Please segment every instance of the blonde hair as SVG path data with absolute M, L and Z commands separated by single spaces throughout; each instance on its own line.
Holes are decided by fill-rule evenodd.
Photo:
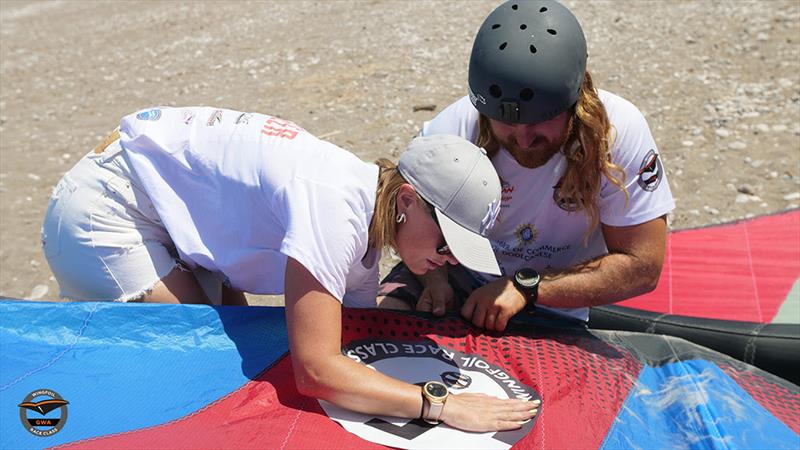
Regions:
M 593 85 L 591 74 L 587 71 L 576 105 L 572 107 L 567 130 L 567 138 L 561 150 L 567 161 L 567 167 L 563 176 L 557 185 L 560 197 L 574 200 L 578 210 L 584 210 L 588 217 L 590 226 L 584 235 L 584 243 L 588 242 L 589 237 L 599 224 L 600 219 L 598 201 L 602 175 L 624 192 L 627 202 L 629 195 L 624 185 L 625 173 L 623 169 L 611 161 L 610 149 L 613 141 L 612 128 L 606 112 Z M 499 149 L 500 144 L 492 132 L 489 119 L 482 114 L 479 119 L 479 134 L 476 145 L 485 148 L 490 157 L 494 156 Z
M 397 210 L 397 195 L 401 187 L 409 182 L 400 174 L 396 164 L 385 158 L 380 158 L 374 162 L 379 168 L 379 173 L 375 207 L 368 234 L 368 242 L 371 247 L 380 249 L 387 247 L 397 250 L 396 234 L 398 224 L 396 220 Z M 421 205 L 425 205 L 425 201 L 417 193 L 417 200 Z

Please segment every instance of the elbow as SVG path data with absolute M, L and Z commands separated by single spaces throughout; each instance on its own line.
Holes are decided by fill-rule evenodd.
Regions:
M 325 382 L 331 380 L 331 375 L 326 375 L 326 371 L 322 365 L 318 363 L 300 362 L 295 360 L 294 364 L 295 382 L 298 392 L 305 396 L 317 398 L 324 398 L 326 393 L 329 392 L 328 383 Z
M 641 291 L 640 295 L 654 291 L 658 285 L 660 278 L 662 267 L 662 263 L 658 263 L 648 264 L 643 267 L 640 273 L 640 280 L 641 282 L 640 287 Z

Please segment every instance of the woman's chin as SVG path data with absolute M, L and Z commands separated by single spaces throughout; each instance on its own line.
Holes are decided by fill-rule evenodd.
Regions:
M 427 273 L 429 269 L 425 263 L 420 263 L 422 264 L 408 265 L 407 266 L 412 273 L 419 276 L 419 275 L 423 275 Z

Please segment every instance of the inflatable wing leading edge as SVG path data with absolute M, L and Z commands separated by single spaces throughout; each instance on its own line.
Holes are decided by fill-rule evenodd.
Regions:
M 500 335 L 484 333 L 455 317 L 435 319 L 376 310 L 344 310 L 343 353 L 354 360 L 407 381 L 443 380 L 452 392 L 483 392 L 502 397 L 541 399 L 540 415 L 517 431 L 501 433 L 463 433 L 443 425 L 431 426 L 417 420 L 362 416 L 298 394 L 294 384 L 282 308 L 92 303 L 36 303 L 6 300 L 0 302 L 0 447 L 10 449 L 58 447 L 70 449 L 219 448 L 414 448 L 587 448 L 771 448 L 800 448 L 800 387 L 747 364 L 677 338 L 620 331 L 589 330 L 543 319 Z

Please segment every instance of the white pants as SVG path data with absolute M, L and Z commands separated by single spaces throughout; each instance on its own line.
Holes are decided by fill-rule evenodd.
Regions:
M 138 300 L 160 280 L 177 267 L 183 267 L 177 256 L 173 242 L 158 216 L 155 208 L 127 163 L 125 154 L 116 140 L 109 144 L 102 153 L 90 152 L 65 174 L 54 189 L 45 217 L 42 232 L 42 243 L 47 261 L 60 287 L 60 296 L 73 300 L 100 301 L 125 301 Z M 221 284 L 200 275 L 200 282 L 213 300 L 217 300 Z

